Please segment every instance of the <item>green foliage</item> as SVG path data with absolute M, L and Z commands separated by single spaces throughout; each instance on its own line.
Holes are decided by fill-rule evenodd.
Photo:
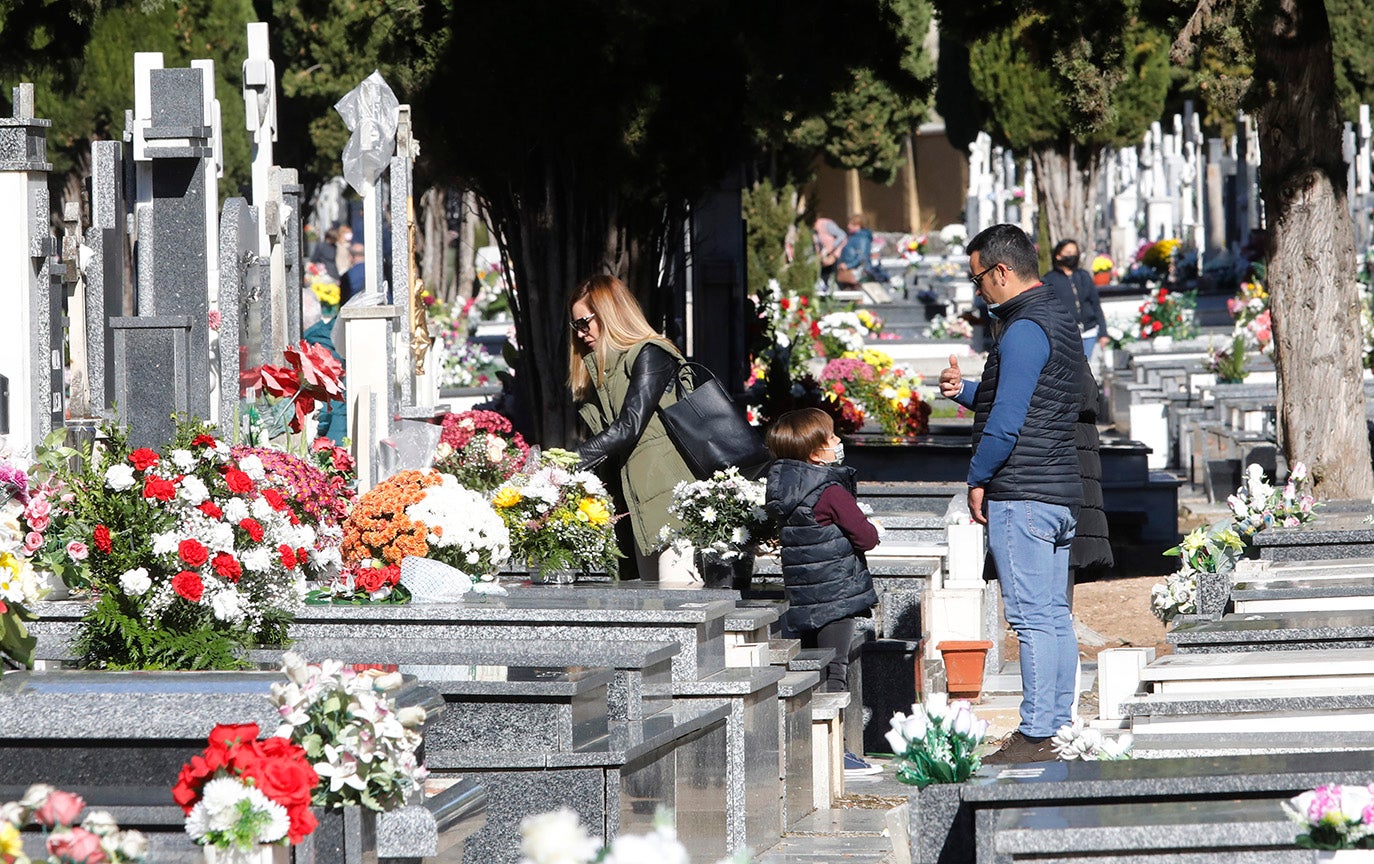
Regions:
M 1053 3 L 1041 3 L 1003 28 L 985 32 L 969 48 L 969 82 L 988 115 L 988 124 L 995 137 L 1017 150 L 1064 146 L 1071 142 L 1092 147 L 1134 144 L 1161 114 L 1171 78 L 1168 56 L 1170 41 L 1165 31 L 1133 20 L 1124 23 L 1116 36 L 1067 38 L 1063 19 Z
M 250 0 L 181 0 L 177 3 L 91 0 L 70 4 L 29 1 L 0 17 L 0 66 L 7 77 L 36 83 L 36 115 L 53 121 L 49 134 L 50 157 L 59 175 L 85 164 L 92 139 L 117 139 L 124 130 L 124 111 L 133 107 L 133 53 L 141 51 L 161 51 L 167 67 L 186 66 L 194 59 L 209 58 L 215 62 L 216 96 L 220 102 L 224 135 L 225 169 L 221 191 L 232 195 L 250 179 L 249 149 L 241 91 L 242 63 L 247 53 L 246 24 L 256 19 Z M 46 51 L 35 48 L 34 41 L 50 31 L 59 35 Z M 25 33 L 22 23 L 46 16 L 48 21 Z M 57 15 L 54 9 L 70 8 L 70 16 Z M 52 7 L 41 14 L 37 7 Z
M 1344 119 L 1358 122 L 1360 104 L 1374 103 L 1374 52 L 1369 43 L 1369 34 L 1374 31 L 1374 7 L 1366 0 L 1325 0 L 1333 38 L 1332 52 L 1335 65 L 1336 87 Z
M 747 281 L 749 294 L 767 292 L 770 279 L 778 279 L 782 296 L 792 293 L 810 297 L 819 276 L 819 266 L 812 247 L 811 236 L 795 207 L 796 191 L 790 184 L 777 190 L 766 178 L 753 188 L 741 191 L 742 214 L 746 224 L 747 264 Z M 787 237 L 795 228 L 794 261 L 786 261 Z
M 73 650 L 85 667 L 115 670 L 178 670 L 187 671 L 244 669 L 249 665 L 238 652 L 238 643 L 227 634 L 212 627 L 207 615 L 196 615 L 183 605 L 173 606 L 157 626 L 150 625 L 137 614 L 127 614 L 116 593 L 106 592 L 98 597 L 79 623 Z
M 439 71 L 450 76 L 436 88 L 444 94 L 443 106 L 435 105 L 433 110 L 452 111 L 464 122 L 475 122 L 477 104 L 469 103 L 470 110 L 455 110 L 459 87 L 454 85 L 472 59 L 450 68 L 440 68 L 440 57 L 450 49 L 454 32 L 468 34 L 462 41 L 467 49 L 479 36 L 459 21 L 449 23 L 454 4 L 448 0 L 271 0 L 273 52 L 280 80 L 282 164 L 296 164 L 311 178 L 325 178 L 341 172 L 340 154 L 350 134 L 332 105 L 375 70 L 380 72 L 402 103 L 415 102 Z M 526 60 L 525 52 L 513 51 Z

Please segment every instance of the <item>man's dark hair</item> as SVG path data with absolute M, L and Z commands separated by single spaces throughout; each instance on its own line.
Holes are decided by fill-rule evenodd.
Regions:
M 1066 238 L 1059 241 L 1052 249 L 1052 256 L 1057 258 L 1066 246 L 1073 245 L 1081 249 L 1080 244 L 1074 239 L 1070 239 Z
M 980 253 L 980 266 L 986 268 L 1001 264 L 1024 279 L 1035 280 L 1039 279 L 1039 266 L 1037 252 L 1029 237 L 1017 226 L 1009 224 L 998 224 L 985 229 L 975 236 L 966 248 L 967 254 Z

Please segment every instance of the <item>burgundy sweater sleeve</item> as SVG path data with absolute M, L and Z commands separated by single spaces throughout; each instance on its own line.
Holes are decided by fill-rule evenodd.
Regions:
M 855 498 L 839 485 L 831 485 L 823 491 L 813 509 L 813 514 L 817 522 L 822 525 L 834 524 L 838 526 L 850 541 L 857 552 L 866 552 L 876 547 L 880 541 L 877 529 L 861 511 Z

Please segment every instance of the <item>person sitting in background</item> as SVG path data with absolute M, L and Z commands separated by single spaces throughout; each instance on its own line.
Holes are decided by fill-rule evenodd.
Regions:
M 873 238 L 872 231 L 866 227 L 864 213 L 854 213 L 848 219 L 848 238 L 842 250 L 836 275 L 836 283 L 847 286 L 856 286 L 862 281 L 874 281 L 886 283 L 891 279 L 880 267 L 872 264 L 871 257 Z

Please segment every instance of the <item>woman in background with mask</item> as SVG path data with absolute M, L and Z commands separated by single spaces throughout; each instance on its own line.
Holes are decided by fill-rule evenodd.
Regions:
M 1065 238 L 1053 247 L 1053 268 L 1042 277 L 1042 281 L 1052 292 L 1075 321 L 1082 337 L 1085 357 L 1092 358 L 1095 346 L 1103 346 L 1108 342 L 1107 327 L 1103 314 L 1098 290 L 1089 273 L 1079 268 L 1080 250 L 1077 241 Z

